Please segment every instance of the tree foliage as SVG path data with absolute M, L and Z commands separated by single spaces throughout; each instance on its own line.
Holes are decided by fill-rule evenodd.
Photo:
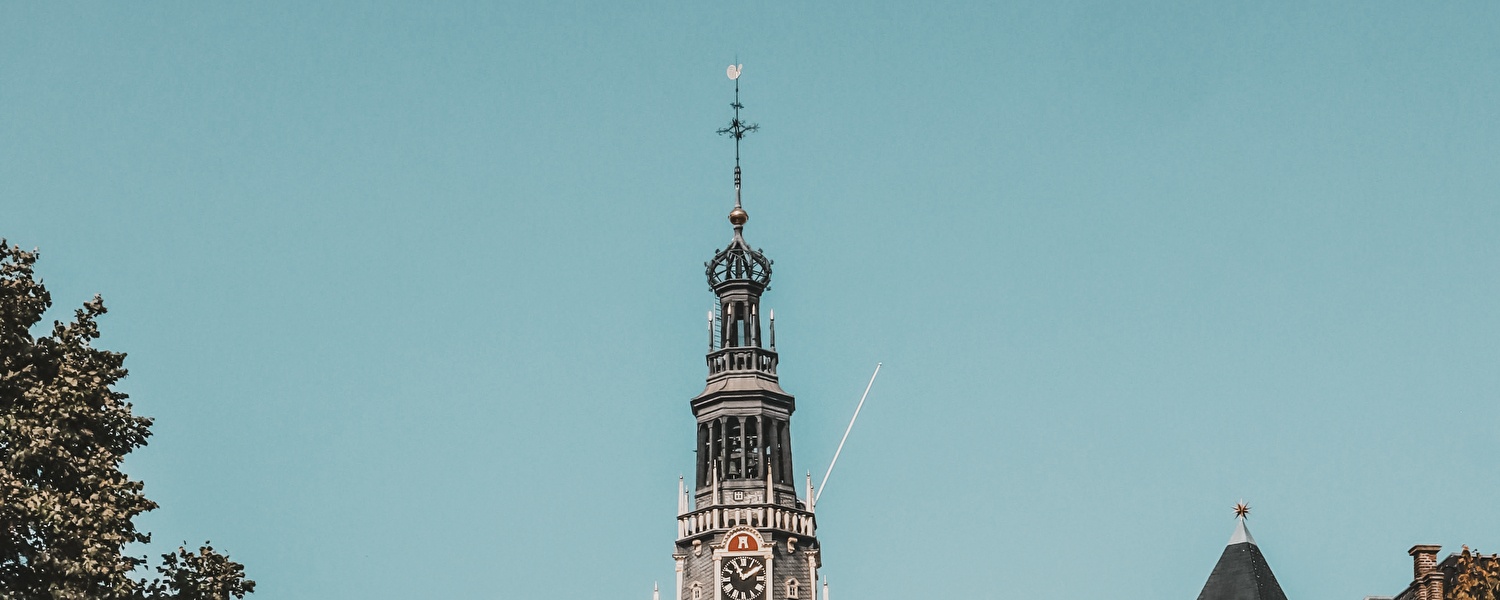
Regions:
M 148 600 L 164 599 L 201 600 L 226 600 L 231 597 L 242 598 L 254 589 L 254 582 L 246 579 L 243 566 L 218 553 L 210 545 L 204 545 L 195 554 L 180 546 L 176 553 L 163 555 L 163 564 L 156 569 L 162 576 L 146 586 L 145 595 Z
M 149 535 L 136 529 L 133 518 L 158 506 L 143 494 L 143 485 L 119 470 L 125 455 L 146 444 L 152 420 L 134 415 L 126 395 L 113 388 L 127 373 L 123 366 L 125 355 L 92 347 L 99 334 L 97 319 L 107 311 L 98 295 L 75 311 L 71 322 L 54 322 L 49 334 L 34 338 L 32 331 L 52 303 L 46 287 L 33 275 L 38 253 L 23 251 L 0 240 L 0 598 L 7 600 L 199 600 L 239 598 L 252 591 L 255 583 L 244 578 L 243 567 L 205 545 L 195 554 L 182 549 L 162 557 L 161 578 L 149 583 L 136 577 L 147 560 L 125 554 L 128 544 L 149 542 Z
M 1465 545 L 1457 558 L 1453 581 L 1446 595 L 1448 600 L 1500 600 L 1500 556 L 1494 555 L 1485 556 Z

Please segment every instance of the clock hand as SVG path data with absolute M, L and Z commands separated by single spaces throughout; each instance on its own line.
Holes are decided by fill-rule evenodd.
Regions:
M 746 573 L 741 574 L 742 579 L 747 578 L 754 575 L 762 569 L 763 565 L 758 564 Z

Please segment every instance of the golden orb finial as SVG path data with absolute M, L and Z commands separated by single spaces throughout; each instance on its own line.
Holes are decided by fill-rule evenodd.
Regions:
M 744 225 L 748 219 L 748 213 L 739 206 L 736 206 L 728 215 L 729 220 L 734 226 L 738 227 Z

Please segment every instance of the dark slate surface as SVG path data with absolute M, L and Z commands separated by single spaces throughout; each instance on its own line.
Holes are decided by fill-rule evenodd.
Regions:
M 1228 545 L 1199 595 L 1198 600 L 1287 600 L 1265 559 L 1255 544 L 1246 542 Z

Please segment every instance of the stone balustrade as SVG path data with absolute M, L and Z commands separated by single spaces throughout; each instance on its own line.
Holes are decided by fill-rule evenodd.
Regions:
M 760 504 L 756 505 L 721 505 L 702 508 L 679 516 L 678 529 L 679 539 L 688 539 L 703 534 L 725 530 L 741 525 L 764 529 L 779 530 L 802 537 L 815 537 L 816 523 L 813 513 L 778 505 Z
M 713 352 L 707 356 L 710 377 L 730 371 L 754 371 L 776 376 L 778 358 L 776 353 L 762 348 L 748 347 L 730 347 Z

